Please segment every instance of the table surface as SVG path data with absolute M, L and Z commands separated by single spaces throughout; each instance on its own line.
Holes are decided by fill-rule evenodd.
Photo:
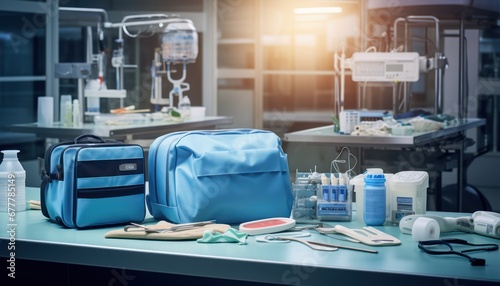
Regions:
M 153 121 L 145 123 L 137 123 L 113 125 L 86 123 L 79 127 L 65 127 L 59 121 L 49 126 L 40 126 L 36 123 L 16 124 L 5 126 L 6 130 L 12 132 L 33 133 L 42 138 L 74 138 L 85 133 L 93 134 L 98 136 L 119 139 L 133 139 L 130 137 L 138 137 L 155 138 L 164 134 L 176 131 L 202 129 L 206 128 L 211 129 L 223 125 L 231 124 L 233 121 L 232 117 L 220 116 L 206 116 L 202 118 L 187 119 L 182 121 Z
M 357 284 L 383 280 L 383 285 L 421 285 L 435 282 L 441 285 L 469 285 L 480 283 L 500 283 L 500 256 L 498 251 L 469 253 L 473 256 L 486 259 L 486 266 L 473 268 L 465 258 L 452 255 L 434 256 L 421 252 L 410 235 L 401 234 L 398 226 L 387 225 L 376 228 L 401 239 L 402 245 L 375 247 L 339 240 L 312 231 L 308 240 L 350 246 L 361 247 L 378 250 L 376 254 L 341 249 L 333 252 L 316 251 L 296 242 L 284 243 L 264 243 L 255 241 L 255 237 L 249 235 L 246 246 L 233 243 L 199 243 L 195 241 L 160 241 L 104 238 L 105 233 L 118 227 L 101 228 L 84 230 L 66 229 L 49 221 L 36 209 L 16 213 L 14 222 L 9 222 L 8 213 L 0 213 L 0 256 L 5 257 L 9 255 L 8 244 L 12 239 L 8 230 L 15 230 L 15 258 L 45 261 L 143 271 L 270 283 L 304 285 L 331 285 L 333 281 L 342 281 Z M 449 237 L 465 239 L 473 243 L 493 243 L 500 244 L 500 240 L 478 235 L 459 232 L 441 234 L 441 238 Z M 328 222 L 333 225 L 339 224 L 352 228 L 359 228 L 363 226 L 353 214 L 353 222 Z M 27 188 L 27 197 L 37 199 L 39 190 L 37 188 Z M 462 216 L 466 214 L 433 212 L 432 215 L 453 216 Z M 149 215 L 145 222 L 155 222 Z
M 284 140 L 290 142 L 302 142 L 325 143 L 329 143 L 346 144 L 350 146 L 363 147 L 412 147 L 433 142 L 460 132 L 485 125 L 486 123 L 485 119 L 474 118 L 465 119 L 456 125 L 441 129 L 436 131 L 422 132 L 417 132 L 411 135 L 403 136 L 396 136 L 392 135 L 384 136 L 362 136 L 346 135 L 335 133 L 333 125 L 325 126 L 304 130 L 288 133 L 284 135 Z

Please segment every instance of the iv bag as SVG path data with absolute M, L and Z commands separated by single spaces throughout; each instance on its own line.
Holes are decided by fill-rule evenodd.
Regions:
M 177 23 L 171 23 L 166 26 L 161 37 L 162 58 L 164 62 L 179 63 L 191 63 L 195 61 L 198 53 L 198 36 L 195 28 L 193 24 L 189 22 L 181 22 Z

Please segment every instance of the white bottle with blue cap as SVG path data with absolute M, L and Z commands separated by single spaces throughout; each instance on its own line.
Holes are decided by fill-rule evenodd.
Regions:
M 363 219 L 366 225 L 371 226 L 379 226 L 384 224 L 386 219 L 386 190 L 385 183 L 386 179 L 382 169 L 378 168 L 368 168 L 364 175 L 364 179 L 365 185 L 364 184 L 363 211 Z
M 3 150 L 3 159 L 0 165 L 0 211 L 3 212 L 22 211 L 26 210 L 25 185 L 26 173 L 18 159 L 17 154 L 20 150 Z

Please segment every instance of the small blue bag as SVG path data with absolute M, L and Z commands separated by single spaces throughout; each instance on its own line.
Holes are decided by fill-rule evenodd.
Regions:
M 250 129 L 232 129 L 234 130 L 189 131 L 172 133 L 156 138 L 149 148 L 148 167 L 149 193 L 145 198 L 150 213 L 157 219 L 167 220 L 176 223 L 183 223 L 210 220 L 215 220 L 219 223 L 232 224 L 273 217 L 290 217 L 293 202 L 287 158 L 281 147 L 281 139 L 275 134 L 269 131 Z
M 41 209 L 44 216 L 69 228 L 84 228 L 143 221 L 145 217 L 145 174 L 144 151 L 140 145 L 131 144 L 110 140 L 105 140 L 92 135 L 83 135 L 72 141 L 58 143 L 51 146 L 47 149 L 45 157 L 45 169 L 42 175 L 42 181 L 40 197 L 41 201 Z

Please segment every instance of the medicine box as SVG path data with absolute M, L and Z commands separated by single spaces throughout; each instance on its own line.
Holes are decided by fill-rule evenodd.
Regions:
M 396 173 L 389 181 L 390 195 L 391 222 L 398 223 L 403 216 L 410 214 L 425 214 L 427 206 L 427 189 L 429 185 L 429 177 L 427 172 L 423 171 L 404 171 Z
M 340 221 L 352 221 L 352 186 L 348 185 L 338 185 L 338 174 L 334 174 L 326 173 L 322 174 L 316 173 L 306 173 L 296 171 L 296 181 L 292 185 L 292 192 L 294 200 L 292 211 L 292 217 L 296 220 L 317 220 Z M 335 175 L 337 179 L 335 184 L 330 184 L 330 178 Z M 320 175 L 325 175 L 327 179 L 322 183 Z

